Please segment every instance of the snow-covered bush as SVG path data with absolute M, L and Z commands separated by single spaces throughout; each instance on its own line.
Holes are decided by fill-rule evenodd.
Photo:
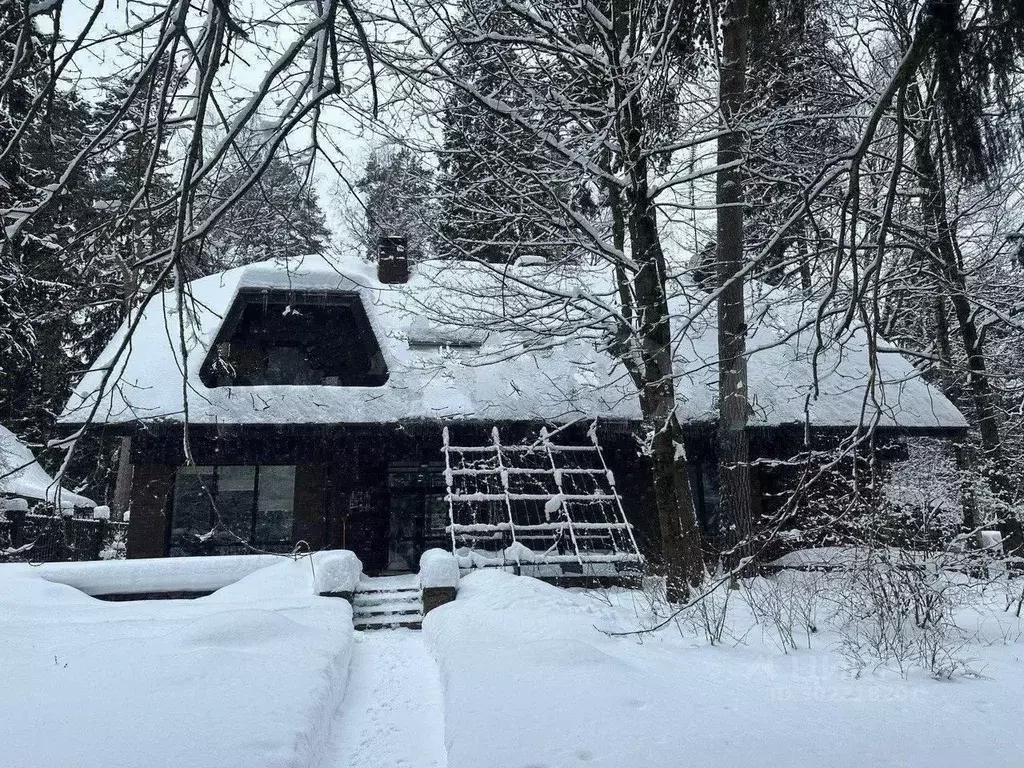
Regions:
M 797 637 L 805 638 L 807 649 L 811 648 L 813 635 L 818 632 L 819 612 L 824 595 L 821 574 L 814 572 L 784 572 L 774 577 L 750 579 L 744 582 L 743 596 L 755 618 L 765 631 L 769 632 L 783 651 L 798 650 Z
M 126 558 L 126 527 L 118 527 L 110 541 L 105 544 L 98 554 L 99 560 L 122 560 Z
M 318 595 L 353 593 L 358 585 L 362 571 L 362 563 L 353 552 L 346 550 L 332 550 L 313 554 L 313 566 L 315 577 L 315 591 Z
M 460 574 L 458 562 L 453 554 L 444 550 L 435 548 L 425 551 L 420 559 L 419 579 L 421 588 L 458 588 Z
M 926 555 L 894 549 L 864 550 L 860 558 L 836 577 L 829 590 L 835 605 L 834 619 L 840 634 L 839 650 L 857 674 L 868 668 L 893 665 L 905 676 L 911 667 L 922 667 L 935 676 L 947 679 L 966 668 L 967 660 L 959 656 L 966 643 L 966 633 L 956 623 L 954 611 L 964 604 L 972 588 L 968 580 L 948 571 L 941 555 Z
M 717 578 L 713 581 L 708 581 L 695 595 L 692 601 L 681 611 L 675 609 L 675 624 L 681 633 L 688 631 L 698 636 L 702 635 L 711 646 L 722 644 L 726 637 L 731 636 L 730 617 L 730 605 L 733 591 L 727 578 Z

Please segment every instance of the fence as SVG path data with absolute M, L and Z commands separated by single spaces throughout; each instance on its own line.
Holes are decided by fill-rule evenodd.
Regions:
M 0 562 L 51 562 L 116 559 L 124 557 L 128 523 L 108 520 L 104 515 L 94 516 L 92 511 L 70 515 L 58 515 L 37 507 L 30 511 L 20 510 L 0 510 Z

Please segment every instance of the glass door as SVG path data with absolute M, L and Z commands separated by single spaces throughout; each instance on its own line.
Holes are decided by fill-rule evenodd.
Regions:
M 448 537 L 445 531 L 448 521 L 448 511 L 444 499 L 445 487 L 442 464 L 394 463 L 389 467 L 390 519 L 388 550 L 388 571 L 418 571 L 420 557 L 425 550 L 436 547 L 447 548 Z

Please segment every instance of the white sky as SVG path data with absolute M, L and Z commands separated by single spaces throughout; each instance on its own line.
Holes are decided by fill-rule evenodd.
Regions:
M 336 97 L 334 106 L 325 109 L 323 119 L 324 148 L 331 156 L 331 163 L 318 160 L 316 184 L 322 207 L 335 234 L 336 246 L 345 247 L 347 239 L 341 209 L 343 205 L 352 205 L 346 184 L 338 179 L 339 172 L 352 184 L 359 178 L 371 146 L 382 143 L 375 127 L 342 107 L 341 97 Z M 227 110 L 233 97 L 246 95 L 261 79 L 269 66 L 268 57 L 284 48 L 289 30 L 286 24 L 276 24 L 267 19 L 274 4 L 261 1 L 241 2 L 233 0 L 230 7 L 240 20 L 259 19 L 263 21 L 252 33 L 257 45 L 242 42 L 223 71 L 221 104 Z M 65 75 L 87 96 L 98 91 L 104 79 L 135 65 L 140 36 L 135 36 L 132 51 L 124 50 L 113 42 L 94 44 L 79 52 Z M 89 38 L 94 41 L 127 28 L 153 13 L 153 5 L 135 0 L 106 1 Z M 97 4 L 88 0 L 65 0 L 61 21 L 62 38 L 72 39 L 82 32 Z M 353 61 L 345 69 L 359 79 L 365 78 L 365 65 Z M 298 135 L 292 143 L 293 150 L 306 143 L 306 136 Z M 348 96 L 363 103 L 368 101 L 367 91 Z M 52 30 L 48 17 L 37 17 L 41 28 Z

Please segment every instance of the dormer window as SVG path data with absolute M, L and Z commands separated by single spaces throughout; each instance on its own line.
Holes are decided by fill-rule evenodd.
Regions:
M 207 387 L 281 385 L 344 386 L 381 386 L 387 381 L 388 373 L 381 351 L 357 294 L 349 293 L 249 289 L 240 292 L 201 371 L 201 379 Z

